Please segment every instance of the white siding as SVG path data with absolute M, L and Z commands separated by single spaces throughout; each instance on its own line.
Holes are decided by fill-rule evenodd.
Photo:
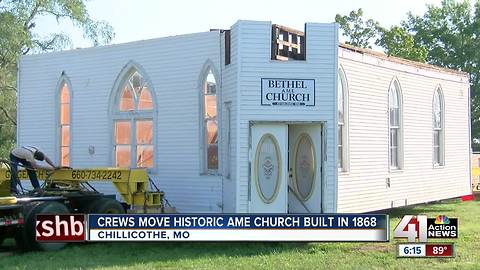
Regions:
M 239 56 L 238 60 L 239 78 L 238 87 L 240 105 L 239 109 L 238 138 L 238 181 L 239 189 L 236 194 L 239 198 L 237 212 L 248 212 L 248 192 L 249 163 L 248 159 L 249 145 L 249 121 L 325 121 L 327 126 L 327 160 L 324 167 L 325 171 L 324 210 L 330 212 L 335 211 L 336 177 L 336 94 L 330 89 L 336 89 L 337 63 L 337 51 L 338 45 L 336 24 L 306 24 L 307 61 L 278 61 L 270 60 L 271 54 L 271 34 L 272 30 L 270 22 L 238 21 L 236 29 L 239 36 Z M 314 107 L 277 107 L 261 106 L 261 78 L 290 78 L 315 79 L 316 91 L 316 102 Z
M 22 57 L 20 63 L 19 112 L 18 143 L 39 145 L 49 155 L 56 156 L 57 125 L 56 118 L 56 86 L 63 70 L 71 81 L 72 103 L 72 147 L 71 166 L 76 168 L 89 167 L 104 167 L 113 165 L 112 124 L 109 112 L 112 91 L 120 73 L 127 63 L 134 61 L 142 70 L 150 81 L 156 100 L 156 164 L 153 176 L 160 188 L 166 192 L 167 199 L 181 212 L 221 212 L 222 199 L 221 176 L 201 176 L 199 164 L 199 90 L 199 77 L 203 67 L 207 60 L 214 62 L 216 70 L 220 70 L 220 55 L 218 50 L 221 34 L 217 31 L 142 41 L 110 46 Z M 102 191 L 114 192 L 110 185 L 103 185 Z M 87 148 L 91 145 L 95 147 L 95 154 L 90 155 Z
M 343 66 L 348 84 L 349 109 L 349 153 L 350 163 L 349 172 L 340 173 L 338 183 L 338 212 L 364 212 L 454 197 L 469 193 L 469 125 L 468 112 L 469 108 L 468 97 L 469 86 L 467 76 L 403 64 L 377 58 L 373 56 L 350 51 L 346 49 L 339 49 L 340 63 Z M 399 80 L 403 97 L 403 170 L 396 172 L 389 172 L 388 88 L 394 76 Z M 445 166 L 441 168 L 433 168 L 432 104 L 434 91 L 439 84 L 443 90 L 445 109 Z M 390 177 L 391 187 L 387 188 L 386 177 Z
M 337 25 L 306 23 L 306 61 L 271 61 L 271 22 L 238 21 L 231 29 L 231 64 L 224 64 L 224 34 L 217 31 L 163 38 L 102 47 L 22 57 L 19 62 L 18 125 L 18 144 L 35 144 L 58 161 L 58 84 L 63 71 L 70 81 L 72 115 L 71 126 L 71 166 L 77 168 L 108 167 L 113 165 L 112 121 L 110 107 L 120 76 L 129 65 L 136 65 L 148 80 L 155 98 L 155 167 L 151 174 L 160 188 L 166 192 L 166 198 L 181 212 L 249 212 L 249 147 L 250 125 L 251 121 L 322 122 L 326 125 L 326 159 L 324 163 L 323 210 L 327 212 L 364 212 L 464 195 L 470 191 L 469 168 L 469 90 L 468 79 L 465 75 L 399 63 L 338 47 Z M 219 153 L 220 167 L 218 175 L 202 175 L 200 135 L 200 94 L 202 82 L 200 75 L 207 63 L 213 64 L 218 85 L 219 113 Z M 261 78 L 282 78 L 315 79 L 315 107 L 275 107 L 261 106 Z M 403 97 L 403 170 L 390 173 L 388 159 L 388 88 L 394 76 L 399 80 Z M 340 173 L 337 187 L 337 73 L 338 61 L 343 66 L 348 86 L 349 172 Z M 445 167 L 433 169 L 432 103 L 434 90 L 439 84 L 442 88 L 445 107 Z M 230 146 L 227 150 L 227 132 L 226 103 L 230 104 Z M 114 192 L 113 186 L 105 183 L 100 189 L 105 192 Z M 89 146 L 95 146 L 95 154 L 89 154 Z M 389 176 L 392 186 L 387 189 L 386 180 Z
M 222 94 L 223 104 L 229 102 L 231 107 L 230 108 L 230 146 L 228 150 L 226 143 L 223 148 L 224 156 L 229 155 L 229 169 L 225 168 L 225 172 L 229 171 L 231 173 L 229 179 L 224 172 L 223 189 L 223 211 L 226 213 L 234 213 L 237 209 L 237 203 L 238 197 L 237 192 L 237 139 L 238 107 L 238 89 L 237 82 L 239 57 L 238 52 L 238 29 L 237 24 L 231 27 L 230 65 L 222 65 Z M 224 118 L 223 121 L 223 127 L 226 127 L 228 119 Z M 221 57 L 224 57 L 225 51 L 222 51 Z M 224 116 L 226 108 L 224 106 L 223 111 Z M 220 48 L 224 49 L 224 42 Z M 228 141 L 225 137 L 224 142 Z M 224 128 L 220 128 L 226 132 Z M 225 162 L 226 159 L 222 160 Z

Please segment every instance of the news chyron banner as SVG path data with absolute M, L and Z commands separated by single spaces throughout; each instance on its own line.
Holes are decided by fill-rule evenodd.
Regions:
M 78 241 L 80 236 L 86 241 L 98 242 L 105 241 L 111 242 L 116 241 L 287 241 L 310 242 L 337 241 L 360 242 L 389 242 L 389 222 L 388 215 L 374 214 L 328 214 L 302 215 L 296 214 L 282 215 L 264 214 L 266 215 L 224 214 L 213 215 L 209 214 L 188 215 L 184 214 L 126 214 L 118 215 L 90 214 L 84 219 L 75 220 L 71 215 L 37 215 L 37 241 L 66 241 L 71 237 L 72 241 Z M 80 231 L 79 224 L 83 221 L 84 227 Z

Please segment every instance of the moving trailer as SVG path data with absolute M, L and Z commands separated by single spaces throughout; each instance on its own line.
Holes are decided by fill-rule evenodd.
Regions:
M 469 86 L 467 74 L 391 57 L 338 43 L 338 26 L 334 24 L 307 23 L 303 31 L 259 21 L 239 21 L 227 30 L 220 30 L 76 50 L 24 56 L 19 60 L 18 89 L 18 145 L 37 145 L 64 166 L 76 168 L 105 167 L 144 167 L 179 212 L 248 213 L 266 212 L 283 213 L 364 212 L 460 196 L 470 193 L 469 160 Z M 113 193 L 112 186 L 99 184 L 95 187 L 105 193 Z
M 7 165 L 0 168 L 0 247 L 5 238 L 14 238 L 18 247 L 25 250 L 57 250 L 62 248 L 67 244 L 63 242 L 54 243 L 50 242 L 36 242 L 37 214 L 64 214 L 71 213 L 94 214 L 121 214 L 126 212 L 135 213 L 164 213 L 169 208 L 165 208 L 163 197 L 164 195 L 150 180 L 145 169 L 126 169 L 110 168 L 78 169 L 64 168 L 53 171 L 36 170 L 38 178 L 42 180 L 42 192 L 32 192 L 24 191 L 21 184 L 22 193 L 15 196 L 10 196 L 11 165 L 8 161 L 0 160 L 0 165 Z M 90 182 L 100 181 L 111 184 L 123 198 L 123 204 L 116 200 L 114 195 L 103 194 L 94 189 Z M 24 180 L 28 179 L 27 170 L 20 170 L 18 174 L 18 179 Z

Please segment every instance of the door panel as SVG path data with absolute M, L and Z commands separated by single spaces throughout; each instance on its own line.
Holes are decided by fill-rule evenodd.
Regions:
M 289 125 L 289 170 L 288 207 L 290 213 L 321 213 L 322 167 L 322 149 L 321 124 L 309 124 L 299 125 L 301 124 Z
M 254 124 L 251 130 L 251 144 L 250 155 L 251 159 L 250 200 L 250 213 L 287 213 L 287 136 L 288 128 L 286 124 Z

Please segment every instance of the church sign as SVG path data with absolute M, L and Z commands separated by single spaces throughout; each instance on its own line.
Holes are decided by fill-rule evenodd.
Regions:
M 261 105 L 272 106 L 280 105 L 287 106 L 315 106 L 315 79 L 291 79 L 269 78 L 261 78 Z

